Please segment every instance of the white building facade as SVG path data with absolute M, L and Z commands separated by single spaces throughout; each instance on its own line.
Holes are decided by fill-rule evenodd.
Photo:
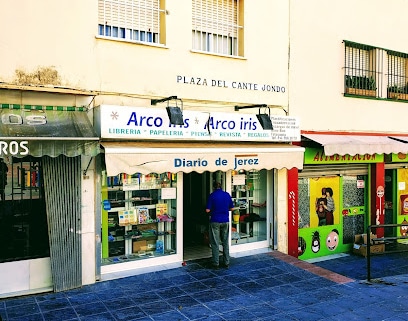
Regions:
M 218 180 L 234 199 L 236 210 L 231 217 L 231 252 L 233 256 L 252 251 L 278 250 L 288 254 L 297 250 L 297 238 L 289 237 L 288 226 L 297 232 L 297 227 L 290 223 L 296 215 L 298 172 L 303 166 L 304 148 L 294 144 L 300 142 L 301 119 L 289 109 L 289 3 L 267 0 L 250 1 L 238 0 L 219 1 L 201 0 L 108 0 L 74 1 L 59 3 L 21 1 L 17 4 L 0 3 L 0 22 L 14 31 L 1 35 L 0 96 L 3 129 L 1 143 L 6 147 L 0 156 L 7 166 L 1 217 L 9 246 L 0 259 L 0 296 L 11 296 L 50 290 L 61 291 L 106 279 L 148 271 L 152 268 L 174 267 L 191 258 L 190 248 L 200 249 L 202 257 L 208 255 L 206 232 L 208 221 L 204 208 L 213 183 Z M 41 244 L 29 236 L 32 231 L 42 233 Z M 11 270 L 18 277 L 7 279 Z M 36 227 L 33 222 L 40 218 L 42 223 Z M 22 144 L 23 150 L 14 149 Z

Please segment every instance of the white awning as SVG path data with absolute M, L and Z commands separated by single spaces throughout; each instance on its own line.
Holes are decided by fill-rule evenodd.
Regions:
M 150 173 L 177 172 L 197 172 L 201 173 L 205 171 L 250 170 L 293 168 L 303 169 L 304 148 L 287 144 L 227 143 L 200 143 L 146 142 L 102 142 L 105 152 L 105 162 L 108 176 L 114 176 L 123 173 L 131 174 L 138 173 L 146 174 Z
M 408 144 L 391 138 L 387 136 L 361 135 L 352 135 L 318 134 L 302 134 L 302 136 L 321 144 L 324 148 L 325 155 L 329 156 L 337 154 L 340 155 L 354 155 L 377 154 L 408 153 Z

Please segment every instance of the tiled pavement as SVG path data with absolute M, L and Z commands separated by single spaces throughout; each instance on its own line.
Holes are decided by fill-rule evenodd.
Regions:
M 406 254 L 386 254 L 373 257 L 372 264 L 373 269 L 371 282 L 366 281 L 366 259 L 352 255 L 314 263 L 304 262 L 278 252 L 259 254 L 231 259 L 230 269 L 209 270 L 206 266 L 207 260 L 190 261 L 183 267 L 137 275 L 115 280 L 101 282 L 74 290 L 60 293 L 50 293 L 0 300 L 0 314 L 4 320 L 32 321 L 69 320 L 151 320 L 171 321 L 176 320 L 329 320 L 408 320 L 408 260 Z

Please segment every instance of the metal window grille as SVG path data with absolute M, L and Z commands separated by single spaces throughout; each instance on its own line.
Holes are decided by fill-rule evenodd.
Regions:
M 0 263 L 46 257 L 50 255 L 46 209 L 44 192 L 43 173 L 41 158 L 36 158 L 28 156 L 24 158 L 11 158 L 4 160 L 0 157 L 0 251 Z
M 382 58 L 383 54 L 382 51 L 375 47 L 349 42 L 345 42 L 345 69 L 344 67 L 345 75 L 345 93 L 348 94 L 360 96 L 369 96 L 376 97 L 380 95 L 382 79 Z
M 239 39 L 240 31 L 243 27 L 239 25 L 240 4 L 240 0 L 192 0 L 192 48 L 196 50 L 232 56 L 239 56 Z
M 138 42 L 157 43 L 163 43 L 160 32 L 161 16 L 164 12 L 161 7 L 160 0 L 98 0 L 98 34 L 102 36 Z
M 408 82 L 407 71 L 408 63 L 407 65 L 408 54 L 389 51 L 387 52 L 388 70 L 388 98 L 407 99 L 408 89 Z

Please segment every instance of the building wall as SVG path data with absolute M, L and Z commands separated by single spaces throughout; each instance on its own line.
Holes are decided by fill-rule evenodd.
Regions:
M 97 37 L 98 27 L 97 12 L 98 0 L 87 1 L 75 0 L 64 3 L 21 0 L 12 5 L 4 2 L 0 3 L 0 20 L 4 26 L 10 26 L 13 32 L 2 34 L 2 58 L 8 64 L 0 64 L 0 81 L 6 83 L 18 83 L 17 70 L 21 80 L 39 70 L 44 73 L 42 79 L 43 85 L 51 84 L 103 92 L 109 95 L 114 94 L 134 95 L 140 97 L 163 97 L 175 95 L 184 100 L 186 109 L 190 104 L 205 109 L 226 106 L 226 110 L 233 110 L 234 103 L 264 103 L 272 105 L 287 106 L 287 93 L 277 93 L 262 91 L 261 87 L 266 84 L 287 87 L 288 45 L 288 20 L 289 8 L 288 3 L 276 0 L 268 0 L 246 1 L 244 14 L 245 54 L 243 58 L 228 58 L 215 55 L 195 53 L 191 51 L 191 0 L 166 0 L 166 31 L 167 39 L 165 47 L 145 45 L 102 39 Z M 212 86 L 212 80 L 233 81 L 258 84 L 258 90 L 236 89 Z M 191 76 L 196 83 L 199 78 L 207 80 L 208 86 L 185 84 L 184 80 L 191 83 Z M 181 81 L 177 82 L 177 76 L 184 77 Z M 15 17 L 19 17 L 18 21 L 24 24 L 16 23 Z
M 406 13 L 408 9 L 408 3 L 403 0 L 397 0 L 390 2 L 379 0 L 364 0 L 360 1 L 346 0 L 329 1 L 317 0 L 300 1 L 292 0 L 290 4 L 290 68 L 289 97 L 290 114 L 301 117 L 301 130 L 406 133 L 407 131 L 406 120 L 408 116 L 408 110 L 405 103 L 378 99 L 358 99 L 343 96 L 344 90 L 344 45 L 341 41 L 345 40 L 406 53 L 408 53 L 408 44 L 401 36 L 406 27 Z
M 0 38 L 0 48 L 2 55 L 0 66 L 0 88 L 14 88 L 15 90 L 0 91 L 0 103 L 76 106 L 93 106 L 107 104 L 150 107 L 150 99 L 176 95 L 184 101 L 184 109 L 233 112 L 235 104 L 260 104 L 288 108 L 289 2 L 277 0 L 246 0 L 244 4 L 244 58 L 234 58 L 191 52 L 191 0 L 166 0 L 166 45 L 161 47 L 98 38 L 98 0 L 73 0 L 68 2 L 19 0 L 14 2 L 0 1 L 0 26 L 2 30 L 11 30 L 2 34 Z M 83 182 L 82 200 L 83 284 L 92 283 L 95 273 L 95 243 L 99 241 L 95 229 L 95 177 L 92 163 Z M 285 217 L 287 213 L 285 185 L 279 186 L 278 212 L 280 228 L 278 234 L 285 233 Z M 69 89 L 92 91 L 89 95 L 58 95 L 47 93 L 48 87 L 50 91 Z M 231 88 L 233 81 L 249 85 L 253 89 L 239 89 Z M 281 88 L 280 92 L 264 91 L 262 86 L 277 86 Z M 286 252 L 286 235 L 277 243 Z M 243 110 L 239 113 L 258 113 L 258 108 Z M 281 108 L 272 108 L 271 114 L 284 114 Z M 83 171 L 88 163 L 89 159 L 82 159 Z M 29 90 L 20 91 L 22 85 L 30 85 Z M 207 85 L 192 84 L 205 80 Z M 279 181 L 283 180 L 283 171 L 279 176 Z

